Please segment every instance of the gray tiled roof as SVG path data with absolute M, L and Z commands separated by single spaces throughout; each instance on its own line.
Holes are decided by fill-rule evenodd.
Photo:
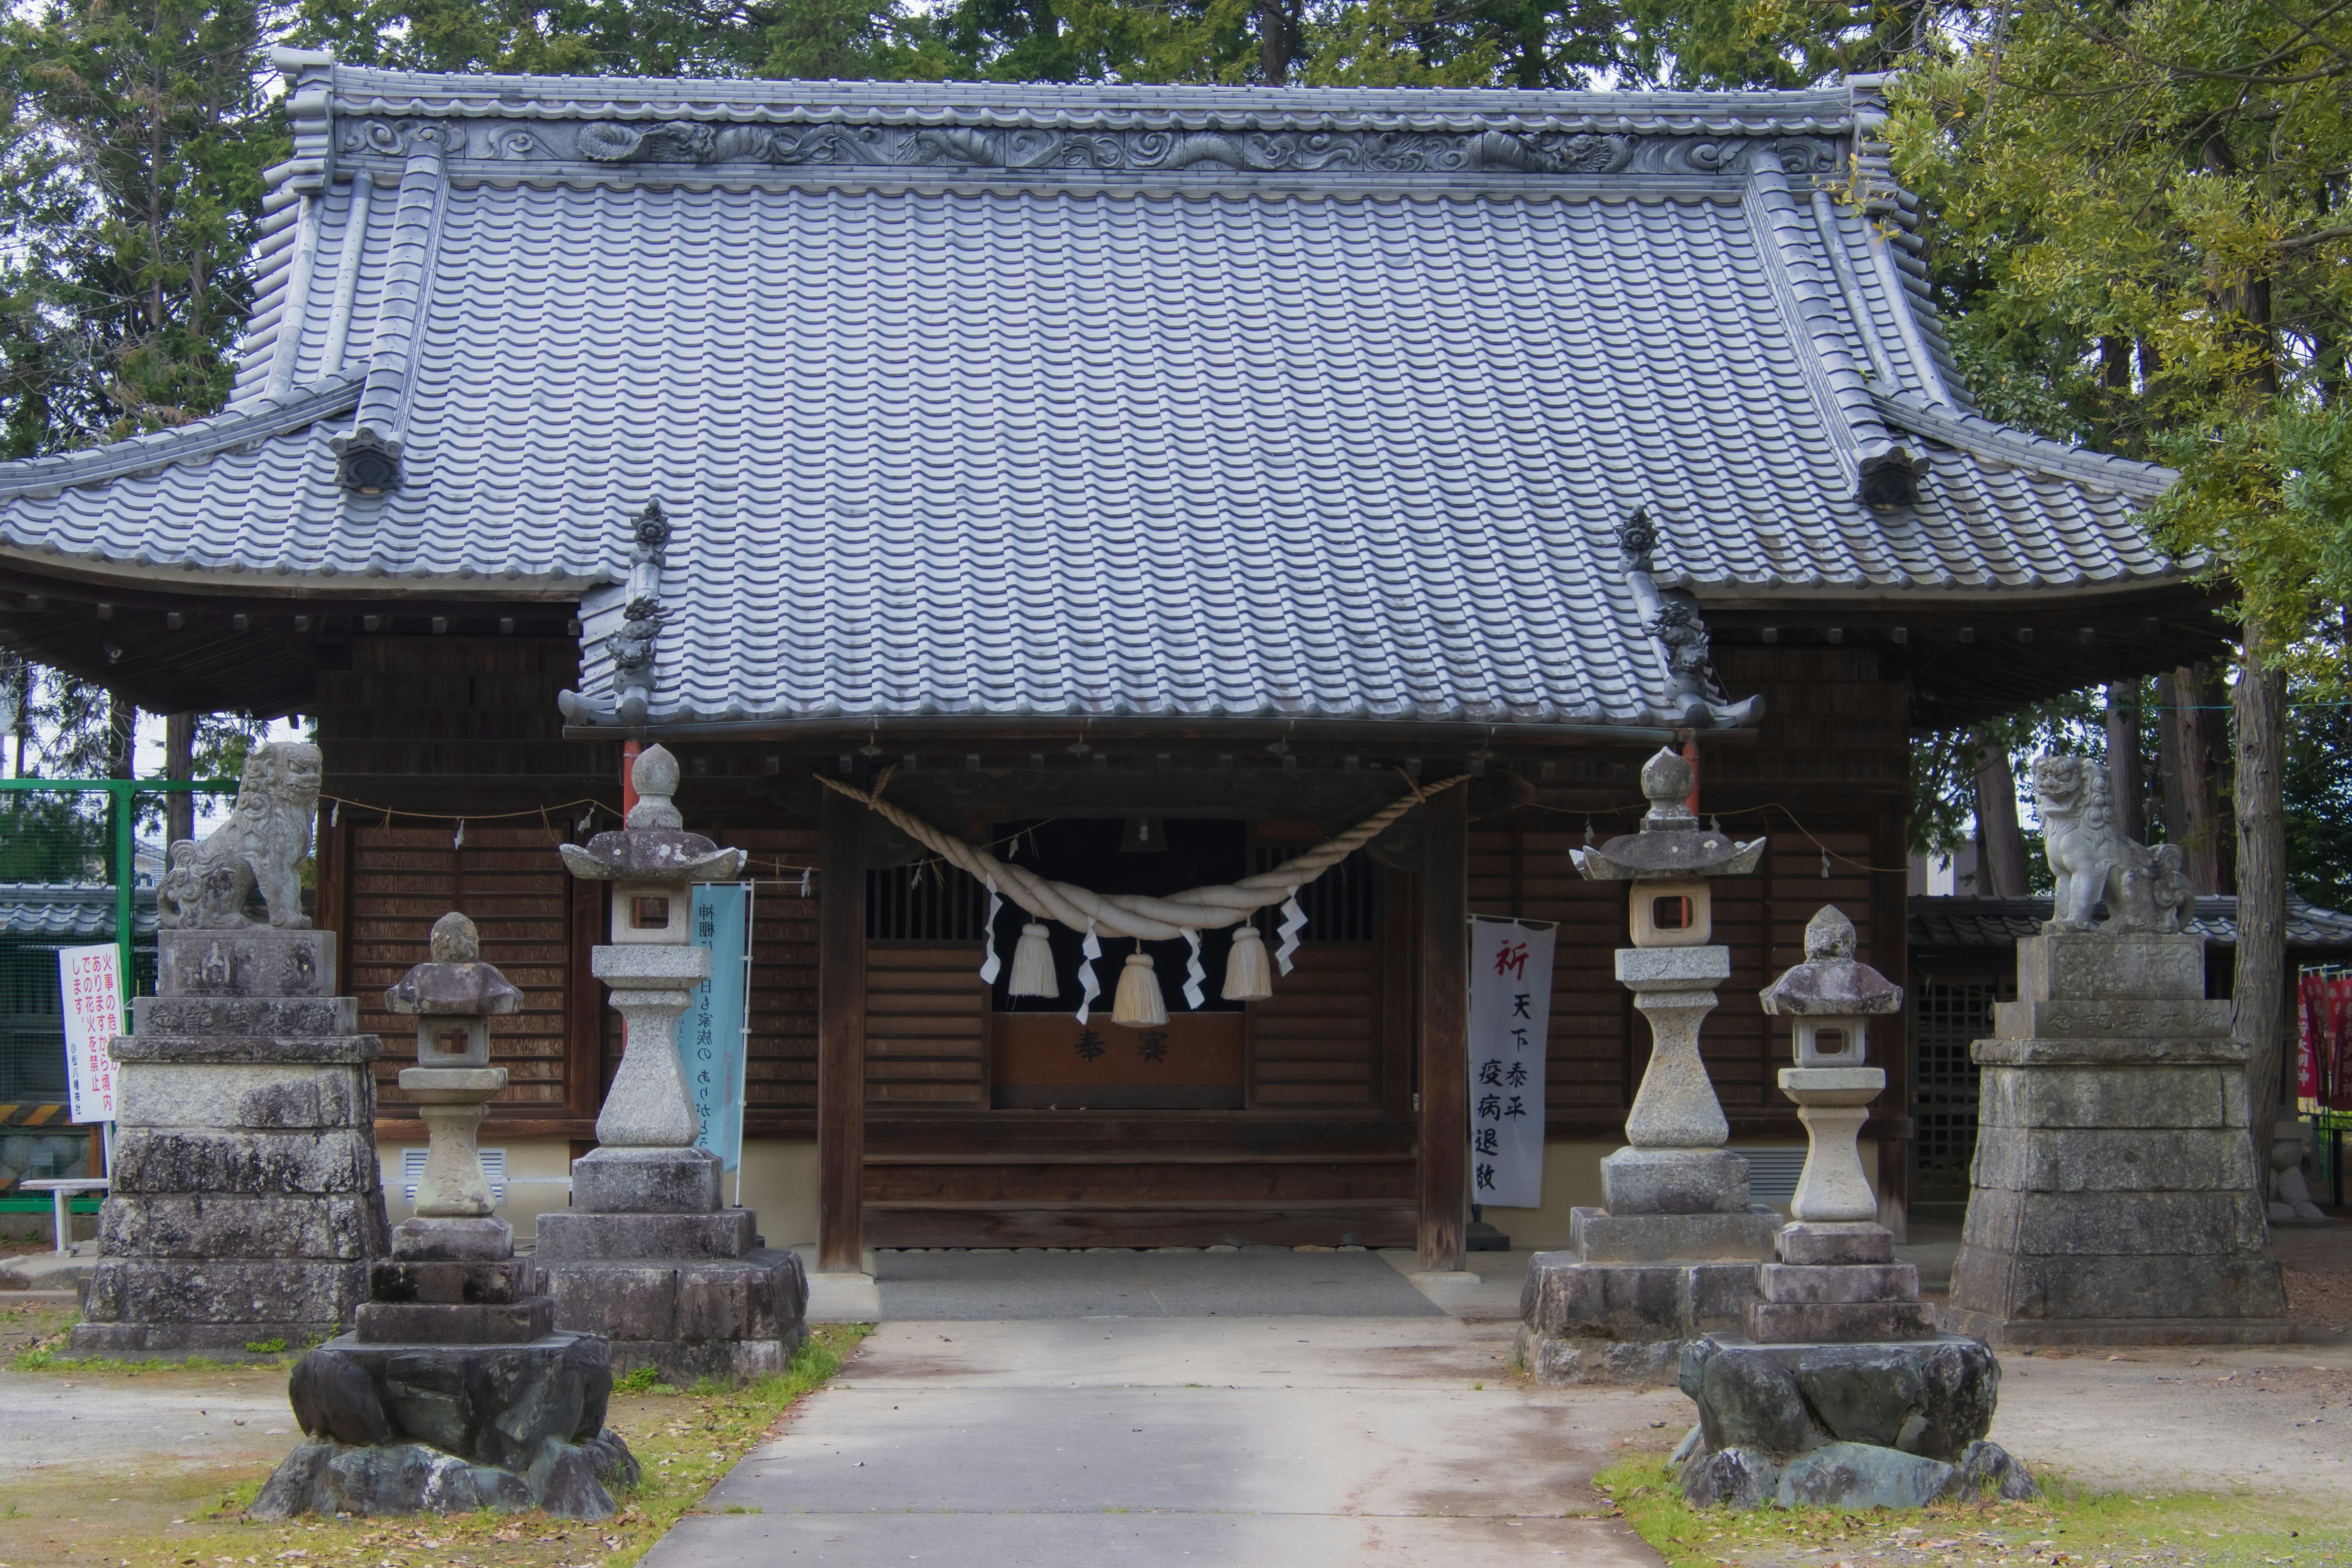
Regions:
M 226 415 L 132 445 L 0 468 L 0 552 L 273 587 L 579 599 L 584 619 L 583 720 L 608 710 L 629 563 L 625 519 L 656 500 L 676 530 L 660 578 L 651 713 L 656 722 L 919 714 L 1409 717 L 1506 722 L 1657 723 L 1681 710 L 1612 531 L 1637 506 L 1658 524 L 1654 583 L 1670 594 L 2010 594 L 2169 579 L 2131 514 L 2169 475 L 2002 429 L 1970 413 L 1927 297 L 1904 195 L 1885 178 L 1875 82 L 1807 92 L 1660 95 L 450 78 L 309 65 L 292 85 L 295 154 L 281 170 L 236 396 Z M 1917 507 L 1874 512 L 1854 497 L 1861 466 L 1893 451 L 1927 460 Z M 396 452 L 403 483 L 381 497 L 338 488 L 340 441 Z M 1864 212 L 1834 203 L 1853 153 L 1870 189 Z
M 116 889 L 110 884 L 48 883 L 0 883 L 0 937 L 45 939 L 59 941 L 99 941 L 110 939 L 115 935 Z M 151 939 L 157 930 L 156 894 L 153 889 L 134 889 L 133 935 Z
M 2038 935 L 2053 910 L 2049 898 L 2001 899 L 1986 897 L 1915 896 L 1909 900 L 1910 944 L 1915 948 L 1950 949 L 2011 949 L 2022 937 Z M 2292 948 L 2352 948 L 2352 915 L 2320 908 L 2291 896 L 2286 901 L 2286 940 Z M 2236 945 L 2235 896 L 2200 896 L 2184 927 L 2218 946 Z M 2097 912 L 2105 919 L 2103 903 Z

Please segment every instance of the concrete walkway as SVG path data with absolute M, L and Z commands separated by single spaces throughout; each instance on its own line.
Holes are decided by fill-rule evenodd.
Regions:
M 887 1321 L 834 1384 L 804 1403 L 782 1436 L 752 1452 L 644 1559 L 653 1568 L 792 1563 L 1104 1568 L 1179 1563 L 1276 1568 L 1427 1563 L 1648 1565 L 1661 1562 L 1589 1486 L 1629 1431 L 1659 1439 L 1689 1419 L 1679 1394 L 1528 1390 L 1508 1380 L 1509 1325 L 1417 1317 L 1051 1317 L 1022 1321 Z

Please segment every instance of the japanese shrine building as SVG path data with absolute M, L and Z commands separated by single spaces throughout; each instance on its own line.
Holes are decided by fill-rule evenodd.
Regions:
M 1706 1049 L 1738 1145 L 1802 1142 L 1772 1077 L 1790 1038 L 1755 1003 L 1823 901 L 1853 917 L 1868 963 L 1905 973 L 1906 732 L 2179 662 L 2217 638 L 2210 601 L 2134 523 L 2170 475 L 2000 427 L 1970 411 L 1923 280 L 1915 204 L 1889 177 L 1875 78 L 1816 91 L 1682 94 L 670 81 L 404 75 L 285 55 L 295 152 L 274 174 L 261 286 L 228 408 L 186 427 L 0 468 L 0 640 L 166 711 L 247 708 L 314 717 L 328 768 L 316 896 L 363 1000 L 423 956 L 431 921 L 461 907 L 530 1004 L 494 1037 L 514 1082 L 484 1131 L 514 1175 L 558 1173 L 586 1143 L 620 1041 L 585 956 L 605 925 L 601 888 L 566 878 L 552 845 L 614 822 L 624 742 L 659 739 L 683 760 L 688 825 L 751 852 L 757 886 L 745 1192 L 773 1244 L 822 1238 L 835 1262 L 866 1246 L 1416 1242 L 1433 1265 L 1459 1255 L 1465 1200 L 1462 921 L 1473 910 L 1561 921 L 1549 1034 L 1545 1205 L 1489 1215 L 1523 1244 L 1564 1240 L 1570 1204 L 1593 1201 L 1648 1047 L 1613 971 L 1624 890 L 1577 878 L 1569 849 L 1631 826 L 1640 763 L 1662 745 L 1696 748 L 1701 813 L 1770 843 L 1760 873 L 1718 885 L 1715 928 L 1736 962 Z M 1014 840 L 1051 874 L 1114 893 L 1230 880 L 1364 817 L 1414 780 L 1472 774 L 1309 889 L 1299 967 L 1259 1003 L 1174 1013 L 1168 1051 L 1080 1056 L 1067 1006 L 1016 1005 L 979 981 L 981 894 L 817 776 L 866 783 L 889 765 L 891 800 L 974 842 Z M 1909 1171 L 1906 1041 L 1874 1030 L 1891 1083 L 1868 1130 L 1885 1210 L 1899 1225 Z M 653 504 L 669 528 L 648 600 L 626 616 L 635 522 Z M 379 1131 L 388 1156 L 422 1140 L 385 1058 Z

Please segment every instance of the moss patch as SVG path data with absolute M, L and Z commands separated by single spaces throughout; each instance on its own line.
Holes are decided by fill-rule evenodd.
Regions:
M 283 1564 L 297 1568 L 557 1568 L 561 1565 L 633 1563 L 749 1449 L 766 1437 L 796 1402 L 833 1376 L 871 1328 L 862 1324 L 820 1326 L 787 1371 L 731 1390 L 703 1386 L 685 1393 L 662 1385 L 614 1398 L 608 1422 L 623 1435 L 645 1468 L 644 1484 L 617 1499 L 622 1508 L 614 1519 L 588 1523 L 529 1513 L 256 1522 L 243 1516 L 268 1473 L 173 1477 L 128 1472 L 44 1473 L 0 1490 L 0 1564 L 121 1565 L 125 1568 L 182 1568 L 185 1564 Z M 73 1367 L 82 1376 L 109 1364 L 84 1361 Z
M 1594 1482 L 1672 1568 L 2252 1568 L 2330 1564 L 2352 1561 L 2352 1526 L 2324 1504 L 2266 1493 L 2168 1493 L 2090 1489 L 2035 1470 L 2045 1493 L 2037 1502 L 1939 1505 L 1914 1512 L 1761 1509 L 1745 1512 L 1687 1508 L 1662 1457 L 1645 1455 L 1602 1470 Z

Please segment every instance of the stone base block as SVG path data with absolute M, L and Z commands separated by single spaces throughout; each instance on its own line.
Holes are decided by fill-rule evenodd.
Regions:
M 390 1252 L 394 1260 L 419 1262 L 489 1263 L 512 1259 L 512 1230 L 508 1222 L 491 1217 L 411 1217 L 394 1229 Z
M 2232 1340 L 2224 1325 L 2234 1321 L 2269 1321 L 2286 1318 L 2287 1307 L 2278 1264 L 2266 1257 L 2226 1257 L 2202 1253 L 2038 1256 L 1964 1244 L 1954 1266 L 1951 1306 L 2004 1321 L 2042 1323 L 2059 1327 L 2092 1321 L 2118 1321 L 2179 1320 L 2188 1336 L 2166 1342 L 2200 1342 L 2194 1335 L 2210 1323 L 2215 1343 Z
M 1750 1301 L 1743 1310 L 1743 1326 L 1748 1338 L 1768 1344 L 1919 1340 L 1935 1336 L 1940 1330 L 1935 1310 L 1915 1299 L 1906 1300 L 1796 1302 Z
M 1700 1332 L 1737 1328 L 1743 1307 L 1754 1298 L 1755 1266 L 1750 1262 L 1616 1264 L 1591 1263 L 1570 1252 L 1536 1255 L 1522 1296 L 1521 1360 L 1540 1382 L 1654 1383 L 1663 1381 L 1684 1341 Z
M 1571 1247 L 1584 1262 L 1645 1264 L 1667 1261 L 1765 1261 L 1773 1256 L 1774 1239 L 1782 1221 L 1770 1208 L 1756 1205 L 1740 1214 L 1613 1215 L 1601 1209 L 1581 1207 L 1571 1209 Z
M 613 1342 L 611 1347 L 616 1375 L 646 1366 L 654 1368 L 657 1382 L 686 1388 L 709 1379 L 723 1383 L 741 1383 L 786 1371 L 799 1347 L 808 1339 L 808 1330 L 804 1324 L 774 1340 Z
M 118 1196 L 202 1194 L 208 1203 L 216 1194 L 270 1197 L 380 1194 L 382 1180 L 371 1126 L 319 1131 L 268 1131 L 179 1128 L 126 1128 L 116 1140 L 111 1192 Z
M 101 1207 L 99 1229 L 101 1254 L 110 1258 L 205 1259 L 295 1258 L 321 1261 L 357 1261 L 384 1253 L 388 1230 L 381 1189 L 364 1193 L 314 1195 L 276 1195 L 180 1193 L 112 1196 Z
M 156 995 L 132 998 L 133 1036 L 212 1036 L 274 1037 L 352 1036 L 360 1033 L 356 996 L 239 997 Z
M 1906 1263 L 1848 1265 L 1796 1265 L 1782 1263 L 1758 1266 L 1758 1292 L 1765 1303 L 1864 1303 L 1916 1301 L 1919 1294 L 1916 1266 Z
M 1782 1226 L 1775 1235 L 1774 1250 L 1782 1264 L 1829 1267 L 1886 1264 L 1894 1261 L 1892 1232 L 1872 1222 L 1800 1222 Z
M 2204 938 L 2186 933 L 2050 932 L 2022 939 L 2017 944 L 2018 994 L 2023 1001 L 2078 1000 L 2101 1002 L 2200 1001 L 2205 999 Z
M 272 1336 L 247 1331 L 257 1325 L 291 1321 L 332 1326 L 348 1324 L 356 1307 L 366 1300 L 367 1263 L 357 1261 L 148 1259 L 101 1258 L 93 1273 L 84 1310 L 90 1321 L 159 1324 L 217 1324 L 236 1331 L 227 1337 L 236 1342 Z
M 807 1282 L 799 1258 L 791 1252 L 761 1248 L 740 1259 L 587 1260 L 541 1264 L 555 1300 L 556 1322 L 568 1331 L 601 1335 L 614 1343 L 617 1365 L 655 1364 L 667 1381 L 690 1382 L 702 1375 L 736 1375 L 724 1369 L 751 1364 L 755 1372 L 780 1369 L 806 1334 Z M 721 1369 L 689 1373 L 696 1365 Z
M 720 1209 L 723 1162 L 716 1155 L 698 1148 L 675 1149 L 600 1148 L 572 1163 L 572 1211 L 597 1214 L 708 1215 Z
M 541 1293 L 502 1303 L 446 1303 L 371 1300 L 357 1308 L 357 1342 L 366 1345 L 436 1343 L 458 1346 L 524 1344 L 548 1337 L 554 1330 L 554 1303 L 551 1295 Z
M 1872 1509 L 1917 1510 L 1932 1503 L 1980 1501 L 1994 1496 L 2012 1501 L 2036 1497 L 2038 1489 L 2022 1467 L 1997 1445 L 1981 1441 L 1970 1445 L 1957 1462 L 1946 1463 L 1880 1446 L 1839 1442 L 1809 1451 L 1784 1467 L 1752 1450 L 1735 1447 L 1695 1456 L 1680 1467 L 1685 1500 L 1694 1508 L 1723 1506 L 1744 1510 L 1767 1505 L 1859 1510 Z
M 442 1260 L 424 1261 L 394 1258 L 375 1261 L 370 1268 L 369 1300 L 377 1303 L 499 1304 L 516 1302 L 541 1292 L 534 1264 L 528 1258 L 465 1262 Z
M 212 1359 L 274 1358 L 333 1337 L 346 1325 L 340 1321 L 254 1321 L 239 1323 L 158 1323 L 86 1321 L 73 1327 L 67 1344 L 70 1355 L 131 1360 L 176 1360 L 199 1355 Z
M 1750 1209 L 1748 1161 L 1727 1149 L 1644 1149 L 1629 1147 L 1619 1150 L 1602 1159 L 1601 1171 L 1605 1212 L 1615 1216 L 1665 1215 L 1743 1215 Z
M 613 1376 L 608 1346 L 593 1337 L 553 1333 L 527 1343 L 495 1346 L 425 1343 L 367 1343 L 349 1335 L 317 1349 L 297 1365 L 289 1386 L 296 1420 L 312 1440 L 284 1460 L 250 1510 L 256 1519 L 277 1520 L 305 1512 L 393 1513 L 539 1507 L 563 1517 L 604 1518 L 614 1511 L 608 1487 L 634 1484 L 638 1468 L 623 1442 L 603 1426 Z
M 2295 1324 L 2288 1317 L 2192 1319 L 2168 1318 L 2084 1318 L 2059 1321 L 2003 1319 L 1989 1313 L 1948 1306 L 1937 1312 L 1944 1331 L 1979 1340 L 1993 1347 L 2254 1344 L 2287 1343 L 2296 1339 Z
M 1737 1335 L 1709 1334 L 1690 1340 L 1680 1359 L 1677 1384 L 1699 1405 L 1700 1453 L 1734 1448 L 1752 1449 L 1779 1463 L 1832 1443 L 1863 1443 L 1951 1463 L 1990 1428 L 1998 1399 L 2000 1366 L 1990 1349 L 1973 1340 L 1948 1335 L 1910 1342 L 1760 1344 Z
M 1549 1386 L 1599 1384 L 1640 1387 L 1666 1387 L 1675 1384 L 1683 1340 L 1614 1341 L 1540 1335 L 1522 1324 L 1515 1345 L 1514 1361 L 1537 1382 Z
M 335 996 L 337 973 L 335 933 L 324 931 L 254 928 L 237 931 L 166 930 L 159 932 L 157 994 L 163 997 L 302 998 Z
M 137 1060 L 121 1063 L 118 1082 L 118 1128 L 231 1128 L 255 1131 L 372 1128 L 377 1109 L 373 1088 L 365 1068 L 353 1064 L 282 1063 L 236 1063 Z
M 546 1212 L 540 1216 L 534 1257 L 543 1266 L 574 1262 L 686 1258 L 738 1259 L 753 1251 L 756 1218 L 751 1211 L 735 1207 L 710 1214 L 591 1214 L 576 1210 Z

